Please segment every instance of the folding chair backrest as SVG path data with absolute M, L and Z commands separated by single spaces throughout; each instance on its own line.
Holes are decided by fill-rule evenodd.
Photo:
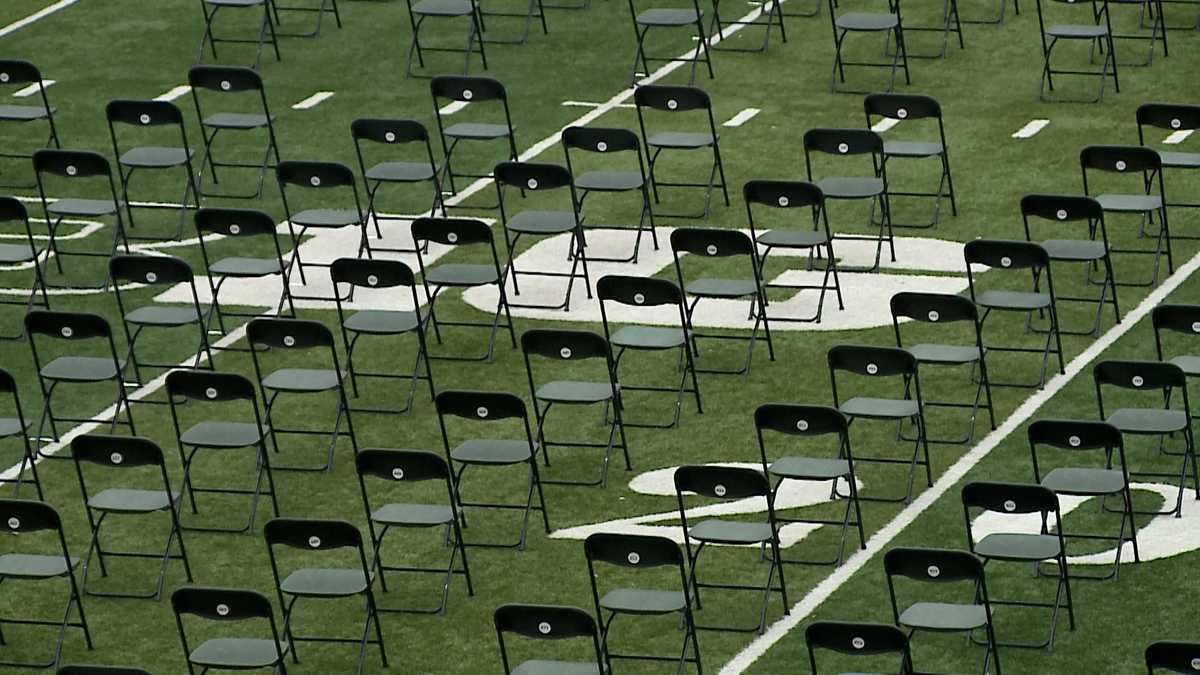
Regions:
M 291 160 L 285 160 L 280 162 L 277 168 L 277 175 L 281 184 L 292 185 L 305 188 L 321 189 L 348 186 L 355 187 L 355 177 L 350 168 L 343 164 L 335 162 Z
M 195 214 L 195 224 L 200 234 L 210 233 L 230 237 L 244 237 L 276 234 L 276 222 L 270 215 L 262 211 L 249 209 L 202 207 Z
M 331 264 L 330 273 L 334 284 L 349 284 L 353 286 L 368 288 L 390 288 L 400 286 L 411 287 L 415 286 L 415 276 L 412 270 L 406 263 L 397 260 L 350 258 L 338 258 Z
M 754 418 L 756 427 L 759 431 L 768 430 L 794 436 L 819 436 L 831 434 L 846 435 L 849 425 L 844 415 L 834 407 L 820 405 L 771 403 L 760 405 L 755 411 Z
M 494 624 L 503 641 L 504 633 L 513 633 L 524 637 L 542 640 L 554 640 L 581 637 L 595 637 L 596 627 L 593 617 L 582 609 L 566 606 L 509 604 L 504 604 L 494 612 Z
M 1139 136 L 1139 140 L 1142 144 L 1146 143 L 1143 127 L 1149 126 L 1174 132 L 1194 130 L 1200 129 L 1200 105 L 1165 103 L 1152 102 L 1140 105 L 1136 112 Z
M 256 401 L 257 392 L 252 382 L 241 374 L 226 372 L 217 372 L 205 370 L 187 370 L 181 369 L 168 372 L 166 379 L 166 386 L 169 397 L 172 401 L 180 397 L 193 400 L 220 402 L 239 400 Z
M 0 196 L 0 222 L 17 222 L 28 223 L 28 211 L 22 202 L 14 197 L 6 196 Z
M 258 318 L 250 321 L 247 326 L 247 336 L 250 344 L 267 345 L 273 348 L 302 349 L 325 347 L 333 349 L 335 344 L 332 332 L 321 322 L 309 320 L 278 318 Z
M 264 526 L 264 538 L 269 546 L 281 545 L 303 550 L 320 551 L 350 547 L 361 548 L 362 544 L 361 534 L 356 526 L 346 520 L 287 518 L 273 518 Z
M 1132 390 L 1164 390 L 1174 388 L 1184 389 L 1184 395 L 1186 399 L 1186 375 L 1178 365 L 1168 362 L 1133 360 L 1107 360 L 1094 365 L 1093 375 L 1097 385 L 1109 385 Z
M 934 118 L 941 119 L 942 113 L 940 105 L 933 97 L 920 94 L 875 93 L 866 95 L 864 101 L 864 109 L 868 116 L 876 115 L 897 120 L 912 120 L 928 118 Z
M 70 446 L 72 455 L 76 462 L 84 462 L 114 468 L 128 468 L 148 466 L 164 466 L 163 450 L 153 441 L 148 438 L 99 434 L 84 434 L 72 439 Z
M 1168 304 L 1161 304 L 1152 309 L 1152 320 L 1156 333 L 1160 330 L 1167 330 L 1200 336 L 1200 305 Z
M 11 534 L 51 531 L 62 533 L 62 521 L 57 511 L 50 505 L 40 501 L 13 499 L 0 499 L 0 532 L 7 532 Z
M 1145 172 L 1158 172 L 1161 168 L 1161 157 L 1157 151 L 1151 148 L 1140 146 L 1088 145 L 1080 151 L 1080 160 L 1086 180 L 1086 172 L 1090 169 L 1116 173 Z
M 498 184 L 514 186 L 526 190 L 534 191 L 555 189 L 570 186 L 573 182 L 571 175 L 565 167 L 554 164 L 526 162 L 501 162 L 495 166 L 494 171 L 495 180 Z
M 622 128 L 608 128 L 571 126 L 562 130 L 562 142 L 567 149 L 577 149 L 597 153 L 609 153 L 640 150 L 640 142 L 637 135 L 633 131 Z
M 1063 222 L 1103 220 L 1103 209 L 1098 201 L 1091 197 L 1071 195 L 1027 194 L 1020 201 L 1021 212 L 1024 218 L 1034 217 L 1044 220 Z
M 1200 642 L 1162 641 L 1156 641 L 1147 647 L 1144 654 L 1145 662 L 1149 672 L 1153 674 L 1155 669 L 1163 668 L 1175 673 L 1192 673 L 1200 670 Z
M 902 630 L 893 625 L 869 622 L 815 621 L 806 627 L 805 638 L 810 650 L 818 648 L 855 656 L 870 656 L 891 653 L 906 653 L 908 649 L 908 638 Z
M 419 252 L 424 242 L 432 242 L 449 246 L 459 246 L 485 243 L 491 245 L 493 241 L 493 235 L 488 225 L 481 220 L 466 218 L 446 218 L 422 217 L 412 221 L 411 228 L 412 236 Z
M 649 85 L 637 86 L 634 92 L 634 101 L 638 109 L 647 108 L 669 112 L 683 112 L 702 109 L 711 111 L 711 100 L 708 94 L 700 88 L 687 86 Z
M 1115 426 L 1103 421 L 1051 419 L 1042 419 L 1032 422 L 1027 431 L 1028 439 L 1033 446 L 1046 445 L 1065 450 L 1089 450 L 1121 448 L 1123 444 L 1122 434 Z
M 766 477 L 758 470 L 742 467 L 734 467 L 710 465 L 685 465 L 677 468 L 674 473 L 674 482 L 677 493 L 691 492 L 705 497 L 723 499 L 738 499 L 759 496 L 771 497 L 770 485 Z
M 605 275 L 598 280 L 596 287 L 597 295 L 601 301 L 611 301 L 627 305 L 642 306 L 679 305 L 684 298 L 677 284 L 667 279 L 621 275 Z
M 811 152 L 820 152 L 826 154 L 841 156 L 849 156 L 866 154 L 879 155 L 883 150 L 883 140 L 876 132 L 866 129 L 838 128 L 816 128 L 807 130 L 804 134 L 803 141 L 806 157 Z
M 521 337 L 522 351 L 527 355 L 533 355 L 560 360 L 569 361 L 597 358 L 611 359 L 611 353 L 608 341 L 602 336 L 590 331 L 551 329 L 533 329 L 524 332 Z
M 430 85 L 431 92 L 435 100 L 441 98 L 450 99 L 469 103 L 496 100 L 507 101 L 507 92 L 500 81 L 487 77 L 463 76 L 453 76 L 443 75 L 432 78 Z
M 273 610 L 267 597 L 256 591 L 243 589 L 200 587 L 182 587 L 172 593 L 171 600 L 173 610 L 176 615 L 193 615 L 207 620 L 222 621 L 237 621 L 253 619 L 270 619 L 274 628 Z
M 940 583 L 963 581 L 978 581 L 984 577 L 984 569 L 980 559 L 967 551 L 943 549 L 898 547 L 890 549 L 885 553 L 884 562 L 885 571 L 888 577 L 901 576 L 917 581 Z
M 440 416 L 451 415 L 457 417 L 482 421 L 490 421 L 517 418 L 525 419 L 527 415 L 526 407 L 521 398 L 507 392 L 458 390 L 446 390 L 438 393 L 435 399 L 435 406 Z
M 6 370 L 0 368 L 0 393 L 17 393 L 17 386 L 15 378 Z
M 189 85 L 194 89 L 198 88 L 218 92 L 262 91 L 264 87 L 261 76 L 254 70 L 246 67 L 197 65 L 189 69 L 188 78 Z
M 584 549 L 588 561 L 598 561 L 621 567 L 634 568 L 648 568 L 664 566 L 682 566 L 684 557 L 679 545 L 667 538 L 657 536 L 608 533 L 595 533 L 586 538 Z
M 748 208 L 750 204 L 760 204 L 768 207 L 785 209 L 818 206 L 823 205 L 824 195 L 821 189 L 815 184 L 803 181 L 765 180 L 751 180 L 743 185 L 743 196 Z
M 108 102 L 106 106 L 106 116 L 110 124 L 122 124 L 134 126 L 147 127 L 170 125 L 179 125 L 182 129 L 183 119 L 182 112 L 174 103 L 167 101 L 145 100 L 130 100 L 121 99 Z
M 974 303 L 962 296 L 951 294 L 903 291 L 893 295 L 889 302 L 893 319 L 906 318 L 923 323 L 940 324 L 964 321 L 976 321 L 979 314 Z
M 149 671 L 140 668 L 120 666 L 94 665 L 65 665 L 58 668 L 55 675 L 150 675 Z
M 711 257 L 723 257 L 739 255 L 753 255 L 755 251 L 753 242 L 747 234 L 738 230 L 707 228 L 681 228 L 672 231 L 670 238 L 672 248 L 676 253 L 683 252 Z
M 1058 499 L 1054 492 L 1040 485 L 1002 482 L 975 481 L 965 484 L 961 491 L 961 498 L 965 508 L 977 508 L 992 512 L 1004 514 L 1057 513 L 1059 509 Z
M 351 125 L 352 136 L 356 141 L 369 141 L 382 144 L 402 144 L 414 142 L 429 142 L 429 135 L 427 129 L 418 121 L 410 119 L 374 118 L 360 118 L 354 120 Z
M 1039 270 L 1048 267 L 1050 263 L 1049 254 L 1040 244 L 1017 240 L 999 240 L 978 239 L 967 242 L 964 248 L 964 257 L 970 274 L 972 265 L 984 265 L 992 268 L 1009 269 L 1028 269 Z
M 186 261 L 172 256 L 116 255 L 109 260 L 110 274 L 115 282 L 122 281 L 141 284 L 156 285 L 191 283 L 194 277 L 192 269 Z
M 415 482 L 438 479 L 447 479 L 451 474 L 444 458 L 437 453 L 421 450 L 405 450 L 370 448 L 360 450 L 355 459 L 357 471 L 362 476 L 370 476 L 391 481 L 402 481 Z
M 24 86 L 30 84 L 39 83 L 43 80 L 39 70 L 33 63 L 24 60 L 8 59 L 0 59 L 0 86 Z
M 101 176 L 111 178 L 111 170 L 108 160 L 102 155 L 94 151 L 82 150 L 70 150 L 49 148 L 36 150 L 33 155 L 33 163 L 35 171 L 39 177 L 43 174 L 48 174 L 69 179 L 94 177 Z
M 74 340 L 81 340 L 101 338 L 111 339 L 112 335 L 111 329 L 107 321 L 97 314 L 43 310 L 35 310 L 27 313 L 24 318 L 26 330 L 30 335 L 39 335 L 55 339 Z
M 831 371 L 845 371 L 873 377 L 909 376 L 917 373 L 917 362 L 911 353 L 904 349 L 892 347 L 849 345 L 835 345 L 829 349 L 827 358 Z

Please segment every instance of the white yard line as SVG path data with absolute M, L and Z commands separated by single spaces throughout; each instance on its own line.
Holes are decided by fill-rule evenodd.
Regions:
M 744 109 L 728 120 L 723 123 L 724 127 L 736 128 L 741 126 L 760 113 L 760 109 L 751 107 Z
M 469 101 L 452 101 L 438 110 L 441 115 L 451 115 L 463 109 L 469 105 Z
M 1067 365 L 1065 375 L 1056 375 L 1047 382 L 1045 388 L 1031 395 L 995 430 L 990 433 L 942 474 L 932 487 L 922 492 L 892 520 L 871 536 L 865 549 L 857 551 L 791 608 L 790 613 L 769 627 L 767 631 L 731 659 L 719 672 L 724 675 L 744 672 L 772 646 L 807 618 L 834 593 L 887 547 L 906 528 L 953 487 L 1005 439 L 1041 410 L 1042 406 L 1148 314 L 1171 293 L 1200 268 L 1200 254 L 1197 254 L 1167 279 L 1116 325 L 1093 342 Z
M 0 37 L 6 36 L 22 28 L 48 16 L 77 3 L 80 0 L 59 0 L 59 1 L 22 19 L 14 22 L 0 29 Z
M 1011 135 L 1012 138 L 1029 138 L 1040 132 L 1043 128 L 1049 124 L 1050 120 L 1046 119 L 1034 119 L 1029 122 L 1020 129 Z
M 885 117 L 871 127 L 871 130 L 877 133 L 881 133 L 890 129 L 899 124 L 900 120 L 896 118 L 889 118 Z
M 1181 143 L 1193 133 L 1193 130 L 1180 130 L 1174 132 L 1163 140 L 1163 144 L 1177 144 Z
M 40 84 L 36 83 L 32 84 L 17 91 L 12 94 L 13 97 L 22 98 L 30 97 L 55 84 L 57 80 L 47 79 L 43 79 Z
M 561 106 L 574 107 L 585 107 L 594 108 L 599 107 L 602 103 L 583 101 L 567 100 L 562 102 Z M 622 103 L 624 104 L 619 104 L 615 107 L 622 108 L 635 108 L 635 104 Z
M 322 102 L 334 96 L 335 92 L 331 91 L 319 91 L 291 106 L 295 110 L 305 110 L 313 108 Z
M 191 91 L 191 87 L 188 85 L 179 85 L 156 97 L 153 100 L 167 102 L 173 101 L 183 96 Z

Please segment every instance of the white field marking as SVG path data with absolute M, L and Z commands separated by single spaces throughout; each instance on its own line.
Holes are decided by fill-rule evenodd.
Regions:
M 305 110 L 313 108 L 322 102 L 334 96 L 335 92 L 329 91 L 319 91 L 291 106 L 295 110 Z
M 469 101 L 452 101 L 438 110 L 441 115 L 451 115 L 465 108 L 469 103 Z
M 1040 132 L 1043 128 L 1049 124 L 1050 120 L 1046 119 L 1034 119 L 1029 122 L 1020 129 L 1011 135 L 1012 138 L 1029 138 Z
M 45 79 L 38 83 L 33 83 L 13 93 L 12 96 L 19 98 L 24 98 L 32 96 L 42 90 L 55 84 L 57 80 Z
M 1182 265 L 1123 318 L 1122 322 L 1111 328 L 1068 363 L 1063 374 L 1053 376 L 1041 391 L 1033 393 L 1004 421 L 944 472 L 931 487 L 922 492 L 896 516 L 868 539 L 866 548 L 855 552 L 841 566 L 826 577 L 790 609 L 790 613 L 775 623 L 722 667 L 720 674 L 729 675 L 743 672 L 772 646 L 808 617 L 855 574 L 864 568 L 870 560 L 880 553 L 906 528 L 953 487 L 1005 439 L 1031 418 L 1055 395 L 1105 351 L 1149 314 L 1151 310 L 1200 268 L 1200 253 Z
M 59 0 L 59 2 L 44 8 L 24 18 L 14 22 L 0 29 L 0 37 L 4 37 L 24 27 L 48 16 L 60 10 L 77 3 L 80 0 Z
M 885 117 L 871 127 L 871 130 L 877 133 L 882 133 L 896 126 L 901 121 L 897 118 L 891 118 Z
M 1185 140 L 1192 134 L 1194 130 L 1180 130 L 1172 133 L 1163 140 L 1163 144 L 1177 144 L 1181 143 Z
M 599 103 L 583 101 L 567 100 L 562 102 L 561 106 L 574 107 L 585 107 L 596 108 L 604 104 Z M 633 104 L 624 103 L 614 106 L 618 108 L 629 108 L 631 109 L 637 107 Z
M 158 96 L 153 100 L 168 102 L 173 101 L 185 95 L 191 91 L 191 87 L 188 85 L 179 85 Z
M 735 116 L 723 123 L 723 126 L 733 128 L 740 127 L 761 112 L 761 109 L 751 107 L 743 110 L 736 114 Z

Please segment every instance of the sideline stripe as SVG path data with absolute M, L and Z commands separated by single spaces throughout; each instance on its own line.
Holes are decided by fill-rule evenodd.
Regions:
M 333 96 L 335 92 L 329 91 L 319 91 L 291 106 L 295 110 L 303 110 L 310 109 Z
M 1012 134 L 1011 138 L 1029 138 L 1040 132 L 1043 128 L 1049 124 L 1050 120 L 1046 119 L 1034 119 L 1029 122 L 1020 129 Z
M 1181 143 L 1193 133 L 1193 130 L 1180 130 L 1174 132 L 1163 140 L 1163 144 L 1177 144 Z
M 56 12 L 77 3 L 80 0 L 60 0 L 58 2 L 0 29 L 0 37 L 3 37 Z
M 761 112 L 761 110 L 757 108 L 746 108 L 727 121 L 723 123 L 723 126 L 732 128 L 739 127 L 747 122 Z
M 191 91 L 191 87 L 188 85 L 179 85 L 156 97 L 152 100 L 167 102 L 173 101 L 181 97 Z
M 791 607 L 790 613 L 775 623 L 721 668 L 720 675 L 730 675 L 743 672 L 772 646 L 808 617 L 836 591 L 895 539 L 903 530 L 956 484 L 1000 443 L 1039 411 L 1044 404 L 1117 340 L 1128 332 L 1156 306 L 1200 268 L 1200 253 L 1198 253 L 1153 291 L 1117 324 L 1089 346 L 1066 366 L 1066 374 L 1053 376 L 1044 389 L 1031 395 L 994 431 L 952 465 L 935 482 L 934 486 L 923 491 L 905 508 L 867 541 L 866 549 L 857 551 L 844 562 L 842 566 L 826 577 L 798 602 Z
M 43 79 L 40 87 L 38 83 L 32 84 L 13 93 L 12 96 L 19 98 L 24 98 L 32 96 L 49 87 L 55 84 L 57 80 L 47 79 Z

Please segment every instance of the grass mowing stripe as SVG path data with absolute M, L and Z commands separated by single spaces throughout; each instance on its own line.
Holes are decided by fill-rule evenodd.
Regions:
M 1012 134 L 1011 138 L 1029 138 L 1040 132 L 1043 128 L 1049 124 L 1050 120 L 1046 119 L 1034 119 Z
M 1036 414 L 1046 402 L 1066 386 L 1074 377 L 1137 324 L 1200 267 L 1200 254 L 1196 254 L 1122 318 L 1122 322 L 1110 329 L 1086 348 L 1065 367 L 1066 373 L 1054 376 L 1043 389 L 1032 394 L 994 431 L 952 465 L 936 480 L 934 485 L 920 494 L 894 518 L 870 537 L 865 548 L 856 552 L 790 609 L 790 613 L 775 623 L 727 663 L 719 673 L 729 675 L 743 672 L 772 646 L 808 617 L 826 600 L 931 506 L 1014 431 Z
M 18 30 L 35 22 L 70 6 L 75 4 L 80 0 L 58 0 L 60 1 L 24 18 L 14 22 L 0 29 L 0 37 L 6 36 Z

